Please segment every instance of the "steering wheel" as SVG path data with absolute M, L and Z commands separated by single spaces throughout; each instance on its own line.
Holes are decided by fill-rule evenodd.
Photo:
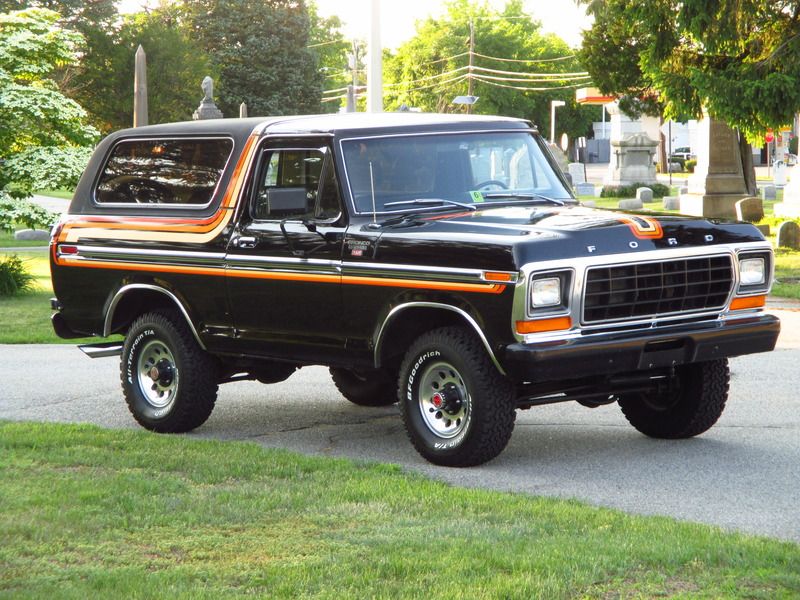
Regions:
M 172 190 L 163 184 L 150 180 L 142 178 L 133 178 L 122 181 L 114 188 L 113 193 L 123 201 L 147 204 L 175 202 Z
M 502 189 L 509 189 L 507 184 L 499 180 L 494 179 L 490 179 L 482 182 L 476 186 L 476 189 L 480 189 L 491 186 L 496 186 Z

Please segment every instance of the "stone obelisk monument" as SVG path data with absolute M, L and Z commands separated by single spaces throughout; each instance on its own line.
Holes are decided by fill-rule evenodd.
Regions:
M 146 55 L 141 45 L 139 45 L 135 55 L 134 94 L 134 104 L 133 127 L 148 126 L 148 100 L 147 85 L 146 62 Z

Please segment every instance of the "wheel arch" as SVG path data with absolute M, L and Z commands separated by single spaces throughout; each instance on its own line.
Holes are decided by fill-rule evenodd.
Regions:
M 103 336 L 107 337 L 113 333 L 121 331 L 126 327 L 139 315 L 150 310 L 161 308 L 176 308 L 183 317 L 193 336 L 202 349 L 207 350 L 185 306 L 175 294 L 167 289 L 158 285 L 141 283 L 126 284 L 118 290 L 109 302 L 104 321 Z
M 401 355 L 419 335 L 433 328 L 451 325 L 464 326 L 473 331 L 484 347 L 493 364 L 502 375 L 506 375 L 481 327 L 473 316 L 463 309 L 449 304 L 437 302 L 414 301 L 400 304 L 392 308 L 376 330 L 374 349 L 374 368 L 380 368 L 392 359 Z

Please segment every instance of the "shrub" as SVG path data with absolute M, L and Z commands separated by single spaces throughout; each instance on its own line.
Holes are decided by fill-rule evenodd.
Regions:
M 0 229 L 13 233 L 17 224 L 23 224 L 27 227 L 33 229 L 47 229 L 53 225 L 59 217 L 56 214 L 32 203 L 25 200 L 12 198 L 0 190 Z
M 33 286 L 34 280 L 34 276 L 28 272 L 22 260 L 16 254 L 5 258 L 0 264 L 0 296 L 9 296 L 14 295 L 20 292 L 30 290 Z
M 695 159 L 689 159 L 685 161 L 685 168 L 687 172 L 693 173 L 697 164 L 697 160 Z
M 635 197 L 637 188 L 642 187 L 647 187 L 653 190 L 653 195 L 656 199 L 670 194 L 670 188 L 666 185 L 659 183 L 652 184 L 634 183 L 634 184 L 623 186 L 604 186 L 600 195 L 601 197 L 624 198 L 631 198 Z

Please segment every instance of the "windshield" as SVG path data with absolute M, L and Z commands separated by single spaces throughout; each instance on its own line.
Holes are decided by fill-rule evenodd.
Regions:
M 412 206 L 388 205 L 409 200 L 436 199 L 471 204 L 498 202 L 511 196 L 542 196 L 558 199 L 570 199 L 570 194 L 556 175 L 534 136 L 528 132 L 495 132 L 487 133 L 424 135 L 346 140 L 342 142 L 347 177 L 357 212 L 369 213 L 373 211 L 372 190 L 374 184 L 376 212 L 407 210 Z

